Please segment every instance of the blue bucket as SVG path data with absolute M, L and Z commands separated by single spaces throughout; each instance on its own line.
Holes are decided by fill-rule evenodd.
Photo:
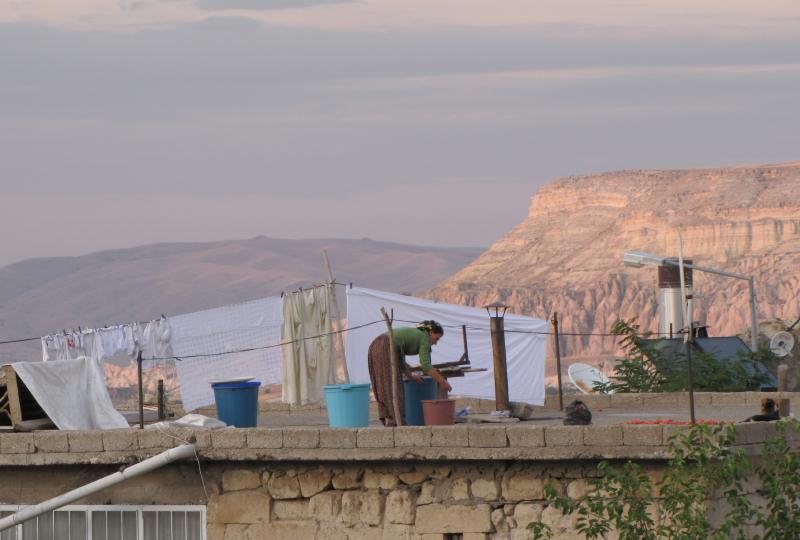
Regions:
M 256 427 L 258 414 L 258 392 L 260 385 L 260 381 L 248 381 L 244 382 L 224 382 L 211 384 L 214 391 L 218 419 L 230 426 L 241 427 Z
M 432 400 L 436 399 L 438 390 L 436 381 L 431 378 L 426 376 L 423 383 L 417 383 L 410 381 L 404 381 L 404 399 L 405 421 L 406 425 L 414 425 L 418 426 L 425 425 L 422 404 L 422 400 Z
M 324 389 L 329 420 L 329 426 L 335 428 L 350 428 L 367 427 L 369 422 L 369 406 L 370 384 L 340 384 L 338 385 L 325 385 Z

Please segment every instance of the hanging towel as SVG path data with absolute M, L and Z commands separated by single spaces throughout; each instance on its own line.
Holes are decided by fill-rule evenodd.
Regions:
M 331 333 L 332 329 L 330 310 L 331 300 L 329 287 L 319 287 L 310 290 L 289 294 L 284 298 L 284 320 L 283 341 L 289 343 L 283 347 L 283 384 L 282 397 L 283 401 L 292 404 L 303 404 L 320 402 L 323 397 L 323 386 L 336 383 L 336 372 L 335 357 Z

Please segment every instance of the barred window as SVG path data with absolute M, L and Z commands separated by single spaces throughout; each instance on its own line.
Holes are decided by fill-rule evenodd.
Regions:
M 66 506 L 54 512 L 46 513 L 0 533 L 0 540 L 205 540 L 205 507 L 199 506 Z M 0 507 L 0 517 L 5 517 L 25 507 L 4 505 Z

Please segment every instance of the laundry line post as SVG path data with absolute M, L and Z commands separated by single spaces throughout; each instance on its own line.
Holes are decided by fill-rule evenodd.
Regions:
M 392 404 L 395 426 L 403 426 L 403 418 L 400 410 L 397 387 L 398 387 L 398 360 L 396 350 L 394 344 L 394 339 L 392 327 L 392 322 L 383 307 L 381 307 L 381 313 L 387 326 L 388 332 L 391 372 Z
M 562 373 L 560 349 L 560 339 L 557 312 L 553 312 L 552 322 L 554 338 L 554 348 L 556 363 L 559 405 L 559 410 L 563 411 L 564 409 L 563 403 L 562 382 Z
M 144 400 L 143 385 L 142 362 L 142 353 L 140 349 L 137 355 L 137 364 L 138 386 L 138 395 L 139 423 L 140 429 L 144 429 Z

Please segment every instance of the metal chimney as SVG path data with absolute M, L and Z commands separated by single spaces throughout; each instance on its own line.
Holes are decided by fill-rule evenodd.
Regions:
M 677 258 L 669 258 L 664 260 L 674 264 L 664 264 L 658 266 L 659 308 L 660 321 L 659 326 L 659 332 L 662 337 L 670 337 L 685 329 L 687 324 L 683 319 L 682 303 L 684 300 L 681 293 L 680 270 Z M 693 281 L 692 268 L 684 268 L 687 295 L 692 294 L 692 287 Z M 692 264 L 692 259 L 684 259 L 685 264 Z

